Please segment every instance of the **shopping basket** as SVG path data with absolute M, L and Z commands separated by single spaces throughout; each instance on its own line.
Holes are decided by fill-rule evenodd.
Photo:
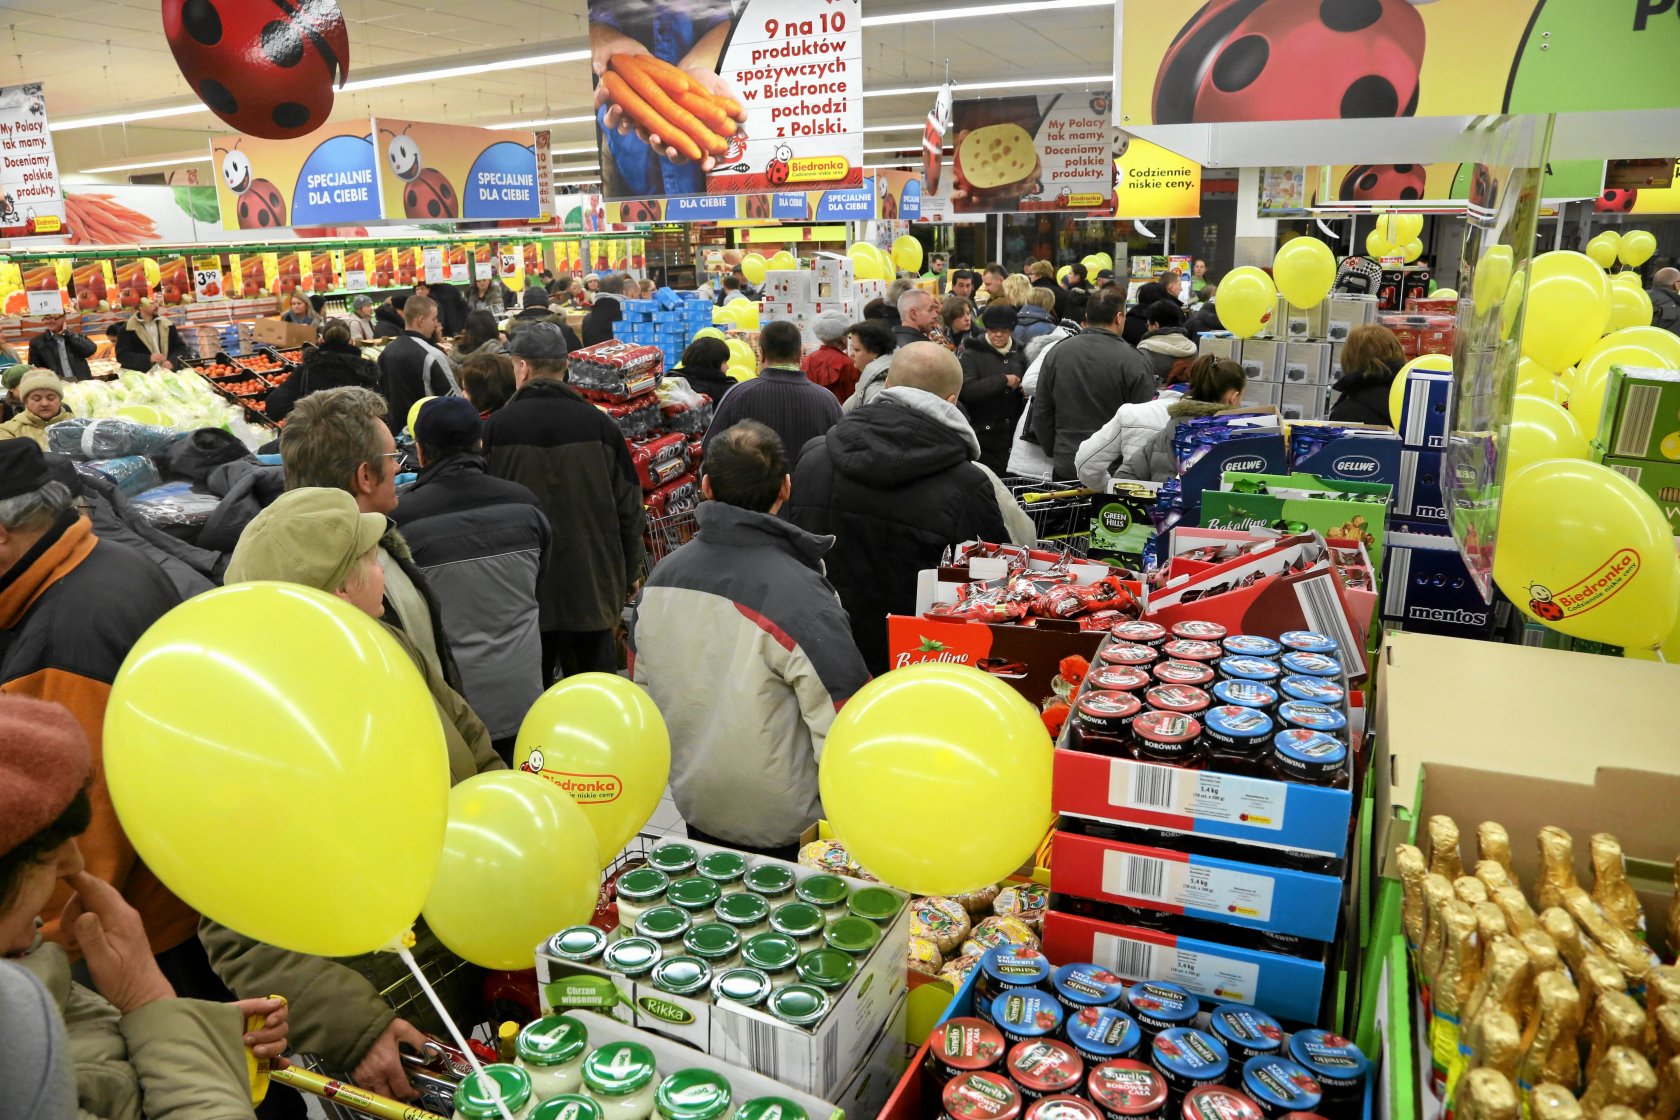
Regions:
M 644 546 L 646 554 L 646 567 L 649 571 L 663 558 L 692 539 L 698 529 L 696 509 L 690 508 L 648 519 L 644 535 Z
M 1088 548 L 1090 523 L 1095 511 L 1095 493 L 1076 481 L 1043 480 L 1024 476 L 1008 476 L 1002 481 L 1033 523 L 1040 542 L 1082 558 Z

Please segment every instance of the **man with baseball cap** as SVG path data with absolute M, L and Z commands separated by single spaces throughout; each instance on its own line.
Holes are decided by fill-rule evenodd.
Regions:
M 475 407 L 467 399 L 450 397 L 423 402 L 413 426 L 422 470 L 416 480 L 401 491 L 393 516 L 441 606 L 443 625 L 463 680 L 463 692 L 490 730 L 497 753 L 509 762 L 522 718 L 544 689 L 537 591 L 539 578 L 547 564 L 551 538 L 549 523 L 535 494 L 521 484 L 491 476 L 481 450 L 482 423 Z
M 353 298 L 351 306 L 352 314 L 348 317 L 340 317 L 337 321 L 343 322 L 349 331 L 352 343 L 374 340 L 377 325 L 374 315 L 375 304 L 372 298 L 364 293 Z
M 612 636 L 627 600 L 642 575 L 644 514 L 641 489 L 622 433 L 606 415 L 564 383 L 567 349 L 561 330 L 551 323 L 532 323 L 514 333 L 505 351 L 513 361 L 517 393 L 484 424 L 483 447 L 492 475 L 527 486 L 540 501 L 552 529 L 552 552 L 538 589 L 545 683 L 564 675 L 593 671 L 616 672 L 619 660 Z
M 420 1029 L 397 1016 L 378 994 L 406 973 L 405 965 L 388 953 L 341 959 L 314 957 L 265 945 L 205 919 L 199 933 L 217 974 L 234 993 L 247 997 L 275 992 L 291 997 L 290 1035 L 295 1050 L 318 1054 L 333 1068 L 350 1070 L 357 1085 L 404 1101 L 416 1097 L 404 1071 L 398 1044 L 424 1045 L 421 1029 L 443 1032 L 442 1023 L 416 1013 Z M 337 596 L 376 620 L 384 613 L 378 546 L 387 526 L 384 515 L 363 512 L 350 494 L 334 488 L 302 487 L 287 491 L 246 526 L 229 562 L 226 583 L 271 580 L 302 584 Z M 491 748 L 489 734 L 463 698 L 449 687 L 397 627 L 381 624 L 410 656 L 432 693 L 444 734 L 452 784 L 484 771 L 505 768 Z M 463 1007 L 482 977 L 475 969 L 463 968 L 439 991 L 447 1006 Z M 416 958 L 435 963 L 447 954 L 420 921 L 416 927 Z M 322 699 L 298 696 L 300 704 Z
M 87 380 L 92 376 L 88 360 L 96 351 L 96 344 L 81 332 L 79 321 L 73 325 L 69 324 L 66 314 L 48 315 L 44 321 L 45 330 L 31 339 L 28 350 L 29 365 L 50 369 L 63 381 Z

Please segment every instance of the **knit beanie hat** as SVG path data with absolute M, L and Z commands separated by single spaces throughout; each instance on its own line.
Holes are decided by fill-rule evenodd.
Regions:
M 39 368 L 31 368 L 20 380 L 17 386 L 17 395 L 20 400 L 27 401 L 30 393 L 40 389 L 48 389 L 62 397 L 64 388 L 62 383 L 52 371 Z
M 819 314 L 812 323 L 811 329 L 818 339 L 827 342 L 837 342 L 844 339 L 852 323 L 851 318 L 843 313 L 836 311 Z
M 92 755 L 82 729 L 70 712 L 58 704 L 17 696 L 0 696 L 0 856 L 11 852 L 57 820 L 91 777 Z

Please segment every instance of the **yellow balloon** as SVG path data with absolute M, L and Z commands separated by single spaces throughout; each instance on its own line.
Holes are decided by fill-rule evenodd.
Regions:
M 1474 304 L 1477 314 L 1485 314 L 1507 296 L 1514 268 L 1512 247 L 1501 245 L 1489 246 L 1476 264 L 1472 286 Z
M 1528 395 L 1561 404 L 1567 396 L 1563 377 L 1556 375 L 1531 359 L 1522 357 L 1518 362 L 1515 392 L 1520 395 Z
M 1432 293 L 1431 298 L 1439 300 L 1457 300 L 1460 296 L 1456 289 L 1441 288 Z
M 1572 415 L 1549 398 L 1519 394 L 1513 399 L 1512 417 L 1506 451 L 1506 472 L 1514 472 L 1534 463 L 1552 459 L 1588 459 L 1589 441 Z
M 1335 279 L 1336 265 L 1334 254 L 1324 242 L 1312 237 L 1294 237 L 1278 249 L 1274 260 L 1273 275 L 1276 288 L 1294 307 L 1304 310 L 1316 307 L 1329 293 Z
M 1518 317 L 1524 305 L 1527 283 L 1527 274 L 1525 270 L 1518 270 L 1511 278 L 1501 307 L 1501 339 L 1508 342 L 1513 336 Z
M 1368 233 L 1365 243 L 1368 257 L 1379 258 L 1394 256 L 1397 252 L 1397 246 L 1383 235 L 1380 227 Z
M 1105 269 L 1112 269 L 1114 264 L 1112 256 L 1106 252 L 1100 252 L 1092 255 L 1097 262 L 1099 271 Z
M 1610 279 L 1613 285 L 1624 285 L 1643 289 L 1643 280 L 1638 272 L 1630 270 L 1624 270 L 1611 275 Z
M 1590 440 L 1596 437 L 1602 417 L 1610 371 L 1614 365 L 1680 369 L 1680 338 L 1660 328 L 1644 326 L 1625 328 L 1604 337 L 1579 363 L 1571 386 L 1570 411 Z
M 1408 378 L 1413 370 L 1448 372 L 1452 370 L 1451 356 L 1432 354 L 1421 356 L 1406 363 L 1391 382 L 1389 401 L 1389 411 L 1392 423 L 1397 430 L 1401 429 L 1404 416 L 1403 411 Z
M 1385 210 L 1378 213 L 1374 227 L 1374 232 L 1383 241 L 1392 245 L 1400 245 L 1411 239 L 1404 232 L 1403 215 Z
M 905 234 L 895 239 L 892 245 L 891 256 L 894 264 L 900 269 L 911 272 L 920 272 L 924 259 L 924 250 L 922 244 L 912 236 Z
M 727 345 L 731 355 L 730 364 L 742 366 L 750 372 L 755 373 L 758 365 L 756 351 L 742 338 L 732 338 L 727 340 Z
M 1626 328 L 1652 325 L 1654 311 L 1649 294 L 1643 289 L 1634 285 L 1611 283 L 1610 290 L 1612 308 L 1608 328 L 1612 332 Z
M 1420 239 L 1424 226 L 1424 219 L 1421 214 L 1410 213 L 1398 215 L 1399 225 L 1399 236 L 1392 239 L 1398 244 Z
M 755 285 L 763 284 L 767 271 L 767 263 L 764 257 L 756 253 L 751 253 L 743 258 L 741 265 L 743 274 L 749 282 Z
M 106 780 L 116 812 L 140 859 L 187 905 L 246 936 L 293 952 L 345 957 L 386 947 L 413 925 L 432 883 L 443 838 L 450 775 L 443 733 L 431 694 L 413 660 L 373 619 L 339 598 L 299 585 L 255 582 L 226 586 L 194 597 L 161 617 L 133 646 L 116 677 L 107 702 L 103 748 Z M 260 836 L 261 850 L 281 855 L 296 872 L 265 873 L 254 864 L 250 838 Z
M 847 247 L 846 254 L 854 260 L 861 256 L 867 257 L 872 255 L 873 245 L 867 242 L 854 242 Z
M 1606 230 L 1590 239 L 1584 249 L 1586 255 L 1602 268 L 1609 269 L 1617 261 L 1620 238 L 1616 232 Z
M 790 252 L 783 250 L 773 255 L 767 262 L 767 269 L 773 270 L 787 271 L 797 269 L 798 265 L 797 260 Z
M 1404 261 L 1409 264 L 1415 262 L 1422 256 L 1423 248 L 1421 241 L 1414 239 L 1401 245 L 1401 254 Z
M 1094 282 L 1094 278 L 1096 274 L 1102 267 L 1098 258 L 1094 254 L 1085 256 L 1080 263 L 1087 269 L 1087 277 Z
M 889 672 L 869 683 L 846 703 L 831 727 L 818 768 L 823 806 L 837 836 L 857 862 L 891 885 L 920 894 L 953 895 L 994 883 L 1028 860 L 1053 822 L 1050 795 L 1053 746 L 1036 709 L 996 677 L 968 666 L 928 662 Z M 976 805 L 985 806 L 986 828 L 971 828 Z M 966 837 L 962 844 L 943 843 L 955 834 Z
M 1644 230 L 1633 230 L 1622 235 L 1619 247 L 1619 258 L 1623 264 L 1631 268 L 1637 268 L 1647 262 L 1656 251 L 1657 241 L 1653 234 Z
M 749 300 L 739 300 L 734 302 L 733 306 L 736 324 L 743 330 L 756 331 L 760 326 L 760 308 L 757 303 Z
M 1493 574 L 1501 590 L 1528 616 L 1571 636 L 1632 648 L 1654 649 L 1668 637 L 1680 608 L 1680 564 L 1676 564 L 1671 528 L 1659 504 L 1624 476 L 1599 464 L 1574 460 L 1552 460 L 1536 463 L 1508 476 L 1504 485 Z
M 706 327 L 694 332 L 690 342 L 704 338 L 715 338 L 721 340 L 726 340 L 725 334 L 714 327 Z
M 456 785 L 449 793 L 447 825 L 435 880 L 422 912 L 430 929 L 452 953 L 488 969 L 522 970 L 530 965 L 535 947 L 560 929 L 588 922 L 596 907 L 602 863 L 590 823 L 572 797 L 553 783 L 515 769 L 480 773 Z
M 1568 251 L 1552 251 L 1535 258 L 1526 294 L 1527 306 L 1522 335 L 1522 353 L 1550 369 L 1559 370 L 1578 361 L 1601 337 L 1611 309 L 1609 282 L 1602 269 L 1584 254 Z
M 733 308 L 735 304 L 742 301 L 735 301 L 728 305 L 721 305 L 713 309 L 712 320 L 714 324 L 732 328 L 739 328 Z
M 731 364 L 726 371 L 729 377 L 738 382 L 750 380 L 756 377 L 756 373 L 751 370 L 747 367 L 737 364 Z
M 419 399 L 412 405 L 406 419 L 406 430 L 412 433 L 421 408 L 427 403 L 436 399 L 436 396 L 427 396 Z
M 1276 309 L 1278 294 L 1273 278 L 1255 266 L 1241 266 L 1230 271 L 1219 284 L 1215 299 L 1216 309 L 1220 320 L 1231 333 L 1241 338 L 1251 337 L 1259 332 L 1272 317 Z
M 1652 649 L 1624 648 L 1624 657 L 1641 660 L 1660 660 L 1674 666 L 1680 666 L 1680 616 L 1677 616 L 1676 624 L 1660 645 Z M 1680 566 L 1680 558 L 1675 562 Z
M 591 672 L 567 678 L 548 689 L 526 714 L 517 736 L 514 760 L 517 767 L 541 775 L 572 795 L 595 833 L 602 866 L 614 859 L 651 816 L 667 786 L 671 759 L 669 736 L 662 716 L 647 693 L 632 682 L 614 674 Z

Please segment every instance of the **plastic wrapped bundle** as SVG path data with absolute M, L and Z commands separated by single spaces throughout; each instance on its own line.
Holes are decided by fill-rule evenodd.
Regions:
M 659 391 L 662 426 L 670 431 L 693 435 L 703 434 L 709 425 L 714 411 L 712 399 L 707 395 L 693 390 L 687 382 L 679 378 L 666 382 Z
M 133 510 L 150 524 L 160 529 L 167 530 L 184 527 L 193 528 L 201 527 L 220 503 L 220 498 L 212 494 L 194 492 L 188 482 L 178 481 L 152 487 L 134 496 L 131 503 Z
M 78 460 L 87 458 L 82 450 L 82 438 L 87 428 L 96 421 L 78 417 L 60 421 L 49 426 L 46 430 L 48 444 L 47 449 L 48 453 L 65 455 Z
M 91 460 L 116 459 L 131 456 L 147 456 L 161 453 L 183 435 L 169 428 L 137 423 L 129 420 L 112 418 L 92 420 L 81 434 L 80 449 L 83 456 Z
M 120 457 L 76 463 L 77 471 L 102 477 L 117 487 L 122 494 L 131 498 L 160 485 L 162 480 L 156 465 L 145 455 L 130 455 Z
M 630 398 L 653 389 L 658 383 L 663 371 L 663 354 L 658 348 L 617 340 L 610 340 L 574 351 L 568 358 L 568 381 L 575 387 L 583 387 L 621 398 Z

